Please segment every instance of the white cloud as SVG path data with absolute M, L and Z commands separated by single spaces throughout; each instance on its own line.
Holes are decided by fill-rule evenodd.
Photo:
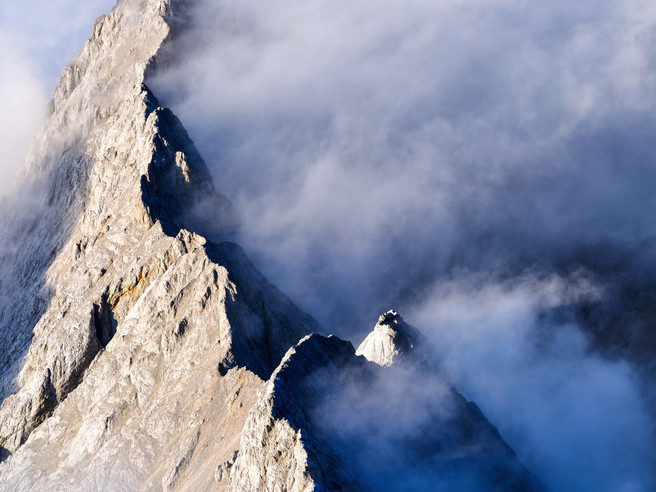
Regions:
M 0 194 L 7 190 L 15 175 L 22 160 L 25 156 L 31 138 L 36 131 L 45 112 L 46 102 L 45 92 L 42 81 L 34 75 L 34 70 L 26 59 L 18 54 L 5 52 L 0 67 L 0 105 L 2 112 L 0 118 L 0 132 L 3 136 L 3 143 L 0 147 L 0 172 L 2 176 L 0 183 Z M 9 40 L 0 34 L 0 46 L 7 46 Z
M 649 491 L 656 485 L 652 449 L 653 424 L 645 413 L 633 372 L 625 361 L 608 361 L 590 352 L 586 338 L 575 323 L 561 325 L 545 323 L 538 330 L 539 312 L 587 297 L 602 296 L 586 278 L 565 279 L 555 276 L 541 280 L 526 274 L 523 278 L 503 283 L 490 283 L 462 279 L 437 286 L 424 304 L 412 312 L 412 319 L 425 330 L 438 349 L 441 362 L 458 388 L 477 403 L 529 468 L 547 484 L 548 490 L 589 491 Z
M 656 198 L 645 183 L 655 180 L 653 132 L 656 128 L 656 75 L 652 61 L 656 55 L 652 33 L 656 23 L 656 8 L 643 0 L 560 1 L 537 5 L 520 0 L 405 2 L 363 0 L 336 3 L 325 0 L 255 2 L 199 2 L 196 28 L 180 41 L 182 56 L 178 65 L 153 82 L 157 95 L 181 117 L 214 172 L 218 186 L 235 201 L 245 223 L 240 240 L 278 283 L 325 321 L 346 312 L 340 323 L 378 302 L 400 298 L 405 280 L 416 285 L 460 262 L 468 269 L 501 255 L 526 256 L 522 268 L 539 259 L 549 262 L 584 243 L 607 241 L 639 242 L 656 234 L 654 222 L 646 211 L 656 207 Z M 326 293 L 339 300 L 331 307 L 324 302 Z
M 12 181 L 22 163 L 31 139 L 42 122 L 46 112 L 47 101 L 65 65 L 74 58 L 90 34 L 94 19 L 112 7 L 115 0 L 95 0 L 91 1 L 69 0 L 58 0 L 50 2 L 38 0 L 27 2 L 3 2 L 0 6 L 0 102 L 2 109 L 0 116 L 0 131 L 3 136 L 3 142 L 0 148 L 0 194 L 7 192 Z

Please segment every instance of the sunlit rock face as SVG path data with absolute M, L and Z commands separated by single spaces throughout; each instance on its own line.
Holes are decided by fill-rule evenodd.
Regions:
M 227 241 L 237 225 L 228 199 L 217 192 L 203 160 L 178 119 L 159 102 L 146 85 L 176 30 L 184 28 L 185 1 L 122 0 L 108 16 L 98 18 L 89 41 L 65 71 L 54 93 L 47 122 L 36 137 L 23 172 L 21 189 L 35 198 L 25 201 L 20 193 L 8 203 L 2 217 L 3 246 L 0 262 L 8 280 L 0 286 L 0 399 L 0 490 L 382 490 L 436 490 L 459 483 L 491 490 L 533 490 L 532 478 L 477 407 L 460 396 L 429 363 L 421 334 L 392 310 L 384 315 L 356 353 L 350 342 L 315 334 L 322 328 L 263 277 L 237 244 Z
M 397 312 L 390 310 L 379 317 L 378 321 L 373 330 L 365 339 L 357 349 L 357 355 L 363 355 L 369 360 L 383 366 L 389 366 L 396 361 L 405 357 L 410 353 L 424 350 L 427 342 L 417 329 L 405 322 Z
M 3 298 L 5 333 L 3 368 L 8 380 L 0 413 L 0 445 L 5 458 L 20 448 L 23 452 L 1 470 L 8 488 L 49 486 L 58 474 L 79 487 L 112 479 L 127 485 L 155 479 L 149 475 L 162 468 L 161 482 L 174 484 L 190 463 L 175 463 L 173 476 L 162 459 L 176 461 L 186 425 L 206 429 L 232 414 L 228 427 L 238 430 L 248 407 L 238 400 L 241 385 L 254 388 L 242 395 L 252 398 L 256 386 L 269 376 L 287 349 L 306 333 L 317 331 L 314 319 L 302 313 L 258 272 L 235 243 L 211 243 L 200 234 L 199 217 L 209 213 L 219 234 L 229 235 L 235 224 L 228 199 L 216 192 L 206 166 L 178 119 L 160 104 L 144 84 L 145 74 L 169 34 L 173 9 L 167 3 L 125 2 L 96 22 L 91 39 L 65 71 L 54 95 L 50 118 L 33 145 L 23 180 L 48 195 L 25 234 L 25 256 L 18 255 L 18 268 L 38 271 L 42 276 L 18 289 L 23 297 L 47 286 L 46 308 L 24 317 L 16 295 Z M 213 457 L 234 454 L 235 438 L 229 436 L 213 443 Z M 201 408 L 208 412 L 207 397 L 222 409 L 210 418 L 197 415 Z M 222 400 L 232 398 L 236 404 L 223 412 Z M 42 256 L 39 241 L 45 241 L 52 249 Z M 36 244 L 35 260 L 27 253 Z

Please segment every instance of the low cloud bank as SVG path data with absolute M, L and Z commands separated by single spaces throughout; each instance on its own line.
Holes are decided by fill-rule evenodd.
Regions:
M 626 362 L 605 360 L 590 351 L 586 338 L 577 323 L 552 323 L 549 313 L 561 306 L 604 295 L 585 278 L 537 278 L 526 274 L 520 279 L 494 284 L 472 278 L 449 282 L 435 288 L 429 301 L 412 312 L 413 321 L 427 330 L 445 369 L 467 396 L 476 402 L 530 469 L 540 477 L 551 490 L 648 491 L 655 486 L 653 447 L 654 427 L 645 410 L 633 373 Z

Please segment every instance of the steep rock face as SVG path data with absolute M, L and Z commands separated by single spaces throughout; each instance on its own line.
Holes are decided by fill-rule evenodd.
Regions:
M 158 371 L 170 372 L 162 362 L 174 356 L 178 368 L 204 364 L 208 378 L 226 376 L 231 368 L 248 371 L 250 384 L 267 378 L 289 346 L 306 333 L 317 330 L 316 323 L 267 282 L 235 244 L 213 244 L 182 227 L 203 228 L 195 218 L 207 212 L 220 231 L 227 233 L 233 223 L 228 201 L 214 190 L 207 168 L 177 118 L 157 101 L 143 83 L 145 72 L 170 31 L 165 21 L 172 11 L 168 2 L 121 1 L 110 15 L 97 21 L 92 37 L 76 60 L 66 69 L 54 96 L 50 120 L 34 144 L 24 179 L 43 178 L 49 201 L 42 205 L 35 227 L 26 230 L 25 264 L 19 267 L 37 272 L 18 291 L 28 299 L 47 286 L 48 293 L 28 316 L 5 301 L 1 318 L 6 324 L 3 364 L 6 396 L 0 408 L 0 454 L 5 457 L 19 449 L 38 425 L 49 422 L 19 457 L 1 471 L 8 484 L 31 483 L 24 477 L 41 477 L 43 487 L 58 483 L 55 461 L 44 459 L 51 453 L 80 455 L 76 432 L 94 424 L 102 415 L 120 413 L 139 399 L 168 408 L 167 392 L 187 388 L 182 377 L 155 386 Z M 119 369 L 123 363 L 132 366 L 136 354 L 147 354 L 148 370 Z M 131 446 L 141 453 L 150 452 L 148 441 L 135 436 Z M 76 401 L 87 398 L 84 408 L 96 408 L 98 412 L 75 410 Z M 72 402 L 62 406 L 71 392 L 83 385 Z M 89 480 L 102 479 L 90 467 L 86 471 Z M 95 448 L 84 456 L 98 455 L 100 468 L 103 454 Z M 136 481 L 125 464 L 126 484 Z M 62 434 L 55 440 L 42 438 L 53 431 Z M 202 337 L 189 347 L 178 342 L 195 338 Z M 97 405 L 93 406 L 84 391 L 94 393 Z M 62 158 L 54 162 L 50 157 L 63 148 Z M 159 421 L 162 415 L 150 408 L 150 417 Z M 27 460 L 32 452 L 40 455 L 34 462 Z M 45 241 L 49 250 L 45 253 L 38 241 Z M 215 382 L 212 392 L 224 384 Z M 230 424 L 239 426 L 239 416 Z M 62 405 L 55 418 L 48 419 Z
M 267 332 L 277 330 L 281 344 L 288 344 L 284 330 L 297 334 L 286 322 L 301 326 L 311 323 L 271 286 L 255 275 L 248 278 L 248 261 L 235 245 L 209 245 L 199 237 L 182 230 L 177 238 L 150 245 L 164 258 L 170 257 L 171 264 L 150 284 L 117 325 L 115 335 L 103 350 L 94 358 L 76 389 L 59 405 L 53 415 L 34 431 L 24 445 L 0 470 L 0 481 L 7 490 L 46 489 L 60 487 L 70 490 L 108 489 L 125 490 L 162 488 L 195 490 L 220 485 L 214 482 L 215 470 L 236 451 L 239 431 L 262 381 L 258 375 L 271 370 L 268 361 L 280 356 L 280 347 Z M 241 294 L 251 280 L 261 284 L 258 293 Z M 234 263 L 242 263 L 242 270 L 233 275 L 228 270 Z M 275 309 L 285 310 L 286 317 L 282 322 Z M 255 306 L 269 306 L 266 314 Z
M 330 490 L 362 490 L 364 485 L 357 480 L 348 465 L 347 457 L 341 455 L 326 444 L 324 435 L 313 432 L 313 411 L 320 398 L 336 393 L 342 371 L 349 365 L 367 363 L 355 358 L 352 345 L 333 336 L 326 338 L 319 335 L 311 335 L 304 338 L 293 348 L 289 350 L 267 383 L 250 413 L 241 435 L 240 450 L 230 476 L 229 491 L 258 490 L 274 491 L 279 490 L 293 491 Z
M 162 136 L 153 145 L 169 142 L 170 147 L 158 150 L 182 152 L 176 159 L 164 159 L 183 174 L 185 167 L 195 167 L 194 174 L 177 183 L 188 182 L 188 188 L 207 189 L 204 166 L 185 163 L 183 158 L 197 162 L 199 158 L 193 147 L 178 141 L 178 125 L 167 110 L 161 109 L 154 119 L 148 116 L 159 105 L 141 89 L 146 73 L 155 66 L 157 58 L 181 15 L 183 2 L 166 0 L 121 0 L 109 15 L 100 17 L 93 26 L 91 36 L 76 58 L 65 68 L 51 100 L 49 116 L 33 141 L 14 196 L 0 205 L 0 271 L 4 272 L 0 288 L 0 400 L 15 392 L 21 384 L 15 380 L 32 339 L 32 329 L 47 309 L 56 290 L 62 283 L 53 264 L 72 237 L 76 236 L 82 247 L 121 212 L 122 222 L 113 228 L 127 227 L 128 223 L 144 221 L 143 226 L 160 218 L 161 210 L 152 210 L 152 203 L 140 203 L 140 182 L 135 187 L 133 180 L 147 174 L 149 187 L 147 199 L 157 200 L 157 192 L 162 192 L 161 178 L 170 183 L 175 176 L 144 171 L 148 164 L 155 165 L 146 142 L 149 128 L 143 128 L 146 121 L 160 129 L 150 135 Z M 196 193 L 204 202 L 225 201 L 216 195 Z M 179 203 L 190 194 L 181 192 L 173 203 Z M 161 179 L 153 181 L 156 173 Z
M 538 485 L 492 426 L 473 403 L 467 401 L 445 381 L 444 377 L 413 357 L 406 346 L 392 346 L 393 350 L 407 353 L 408 357 L 389 366 L 382 367 L 357 356 L 351 344 L 332 337 L 310 335 L 289 351 L 261 393 L 247 420 L 242 433 L 239 453 L 231 472 L 229 490 L 292 490 L 458 490 L 519 491 L 540 490 Z

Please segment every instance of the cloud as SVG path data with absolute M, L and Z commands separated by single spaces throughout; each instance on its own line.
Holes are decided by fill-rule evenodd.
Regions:
M 592 302 L 626 314 L 634 308 L 618 292 L 629 287 L 646 295 L 655 272 L 655 181 L 656 87 L 655 54 L 656 6 L 643 0 L 557 1 L 539 5 L 519 0 L 404 2 L 361 0 L 351 2 L 307 1 L 226 1 L 196 3 L 194 28 L 177 40 L 180 57 L 150 82 L 157 95 L 179 115 L 212 170 L 218 188 L 233 200 L 243 223 L 239 241 L 272 280 L 336 334 L 359 341 L 378 314 L 395 306 L 421 329 L 439 331 L 451 372 L 536 470 L 547 477 L 555 490 L 615 487 L 647 491 L 653 483 L 645 453 L 649 433 L 633 372 L 624 362 L 610 362 L 590 353 L 575 307 Z M 615 320 L 623 316 L 603 311 L 603 317 Z M 562 291 L 572 281 L 579 292 Z
M 0 171 L 3 177 L 0 187 L 0 193 L 6 192 L 26 154 L 31 139 L 38 127 L 39 123 L 45 112 L 46 103 L 45 92 L 41 81 L 34 74 L 32 69 L 23 57 L 8 52 L 3 58 L 3 62 L 0 66 L 0 106 L 4 109 L 0 118 L 0 132 L 4 137 L 4 142 L 0 149 Z M 8 46 L 8 39 L 0 33 L 0 46 Z
M 533 472 L 543 479 L 550 490 L 587 491 L 651 491 L 655 484 L 653 450 L 653 423 L 646 414 L 635 381 L 635 375 L 624 361 L 607 361 L 590 352 L 586 337 L 574 323 L 544 326 L 544 318 L 539 314 L 561 305 L 603 295 L 587 279 L 554 277 L 539 279 L 528 275 L 518 280 L 501 284 L 480 283 L 480 279 L 459 280 L 438 286 L 428 302 L 412 313 L 416 323 L 424 326 L 439 352 L 441 362 L 458 387 L 466 389 L 466 396 L 474 400 Z
M 649 213 L 656 204 L 649 188 L 656 172 L 652 162 L 656 78 L 653 70 L 655 7 L 641 1 L 555 2 L 540 7 L 515 0 L 498 0 L 482 6 L 471 2 L 376 2 L 365 0 L 338 5 L 324 0 L 305 2 L 199 2 L 195 29 L 178 41 L 183 57 L 152 83 L 163 102 L 175 108 L 213 170 L 218 187 L 235 201 L 244 223 L 241 242 L 280 286 L 324 321 L 330 319 L 353 328 L 394 300 L 411 303 L 418 289 L 457 267 L 486 270 L 491 263 L 518 271 L 534 264 L 566 264 L 582 246 L 619 243 L 628 248 L 655 235 Z M 327 294 L 336 302 L 324 303 Z
M 0 195 L 7 192 L 26 154 L 30 141 L 45 118 L 47 101 L 63 69 L 76 55 L 90 34 L 94 19 L 113 6 L 115 0 L 96 0 L 84 2 L 73 0 L 58 0 L 53 3 L 39 0 L 34 2 L 4 2 L 0 7 L 0 54 L 2 61 L 0 68 L 0 103 L 3 109 L 0 119 L 0 131 L 4 138 L 0 153 L 0 168 L 3 178 L 0 182 Z
M 437 369 L 420 364 L 415 360 L 405 359 L 389 367 L 358 367 L 354 364 L 340 374 L 327 376 L 322 370 L 312 374 L 303 384 L 312 387 L 318 401 L 309 411 L 309 427 L 325 441 L 325 455 L 330 456 L 331 450 L 335 450 L 347 473 L 352 472 L 372 490 L 389 491 L 497 491 L 527 488 L 531 480 L 525 470 L 499 438 L 496 430 L 456 393 Z

